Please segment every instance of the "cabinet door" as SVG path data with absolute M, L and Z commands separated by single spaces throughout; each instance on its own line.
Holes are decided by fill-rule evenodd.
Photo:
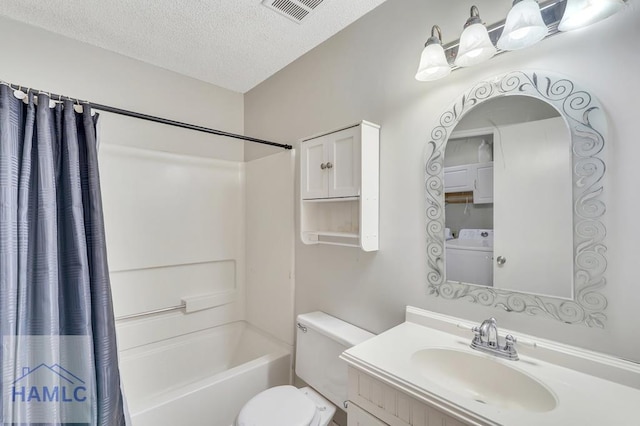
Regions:
M 480 204 L 493 203 L 493 163 L 487 163 L 485 164 L 478 164 L 476 170 L 477 168 L 476 178 L 473 193 L 474 204 Z
M 347 426 L 387 426 L 387 424 L 383 422 L 369 413 L 365 411 L 358 406 L 352 402 L 349 402 L 348 411 L 348 420 Z
M 328 195 L 328 182 L 329 174 L 326 168 L 327 158 L 328 154 L 326 145 L 328 138 L 324 136 L 301 143 L 301 196 L 303 199 L 326 198 Z
M 360 167 L 361 125 L 356 127 L 347 129 L 328 135 L 327 145 L 328 153 L 329 188 L 328 197 L 348 197 L 360 195 Z
M 473 184 L 475 177 L 475 169 L 474 165 L 462 165 L 458 166 L 452 166 L 444 168 L 444 179 L 445 193 L 450 193 L 472 191 L 474 186 Z

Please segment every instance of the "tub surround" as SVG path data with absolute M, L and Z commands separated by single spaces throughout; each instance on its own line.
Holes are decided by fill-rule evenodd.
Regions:
M 473 337 L 470 328 L 478 324 L 456 318 L 408 307 L 405 322 L 375 337 L 344 352 L 342 357 L 350 366 L 349 399 L 389 424 L 402 425 L 401 415 L 415 411 L 420 404 L 427 418 L 430 410 L 450 420 L 444 424 L 503 425 L 629 424 L 630 419 L 640 418 L 640 365 L 609 356 L 506 330 L 499 329 L 500 337 L 511 333 L 522 343 L 516 344 L 520 357 L 520 361 L 508 361 L 470 349 L 469 345 Z M 547 390 L 547 396 L 555 399 L 555 404 L 533 406 L 530 400 L 525 403 L 530 407 L 509 407 L 509 403 L 478 401 L 451 389 L 445 381 L 429 380 L 430 375 L 422 374 L 413 357 L 418 352 L 430 348 L 439 351 L 446 350 L 484 362 L 500 368 L 522 373 Z M 494 380 L 499 381 L 508 379 L 498 373 Z M 399 404 L 403 397 L 413 403 Z M 524 393 L 526 399 L 534 396 Z M 432 423 L 425 419 L 425 426 Z

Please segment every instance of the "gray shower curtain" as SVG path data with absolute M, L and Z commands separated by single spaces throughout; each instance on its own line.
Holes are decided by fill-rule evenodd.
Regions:
M 97 155 L 96 127 L 98 116 L 91 116 L 88 107 L 81 114 L 74 111 L 72 101 L 63 101 L 51 109 L 47 95 L 38 95 L 36 106 L 31 93 L 26 104 L 15 97 L 12 89 L 2 83 L 0 87 L 0 329 L 3 337 L 0 352 L 2 360 L 0 423 L 41 424 L 69 423 L 114 426 L 125 424 L 117 356 L 114 320 L 108 271 Z

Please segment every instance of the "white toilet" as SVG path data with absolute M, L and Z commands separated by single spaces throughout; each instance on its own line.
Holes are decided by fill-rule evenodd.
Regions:
M 311 386 L 298 389 L 292 386 L 279 386 L 265 390 L 248 401 L 241 410 L 236 421 L 236 426 L 325 426 L 329 424 L 336 410 L 336 406 L 343 406 L 347 399 L 347 365 L 338 358 L 343 351 L 375 335 L 322 312 L 314 312 L 297 316 L 296 366 L 295 370 L 297 375 Z

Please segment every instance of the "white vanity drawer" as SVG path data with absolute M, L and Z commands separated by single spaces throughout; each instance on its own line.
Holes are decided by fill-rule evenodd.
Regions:
M 367 412 L 365 411 L 354 403 L 350 401 L 348 408 L 348 426 L 388 426 L 388 425 Z

